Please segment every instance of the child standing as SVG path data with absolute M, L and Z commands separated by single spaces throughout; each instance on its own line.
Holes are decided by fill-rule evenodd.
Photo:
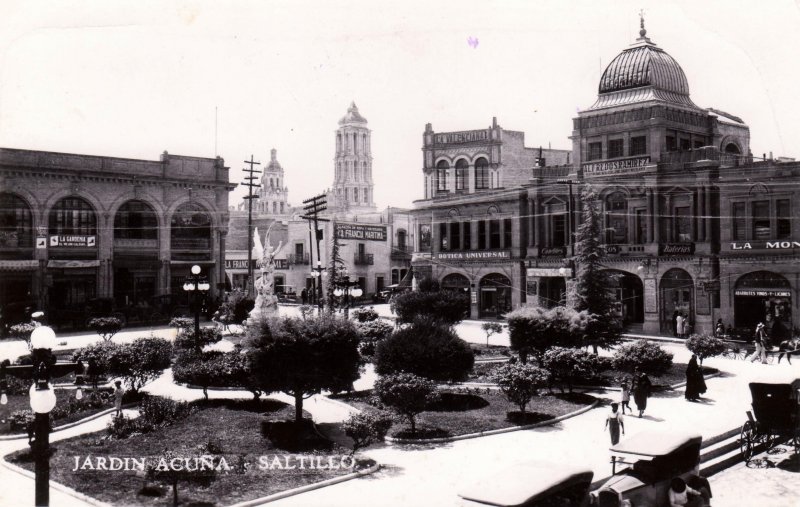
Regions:
M 611 408 L 612 412 L 607 416 L 604 429 L 607 427 L 609 430 L 612 445 L 616 445 L 619 441 L 620 435 L 620 429 L 624 436 L 624 424 L 621 415 L 618 411 L 618 403 L 611 403 Z
M 627 380 L 623 380 L 621 387 L 621 395 L 620 399 L 622 410 L 623 416 L 625 413 L 626 406 L 628 410 L 632 413 L 632 409 L 629 405 L 630 397 L 630 387 Z
M 122 413 L 122 403 L 125 390 L 121 387 L 121 381 L 117 380 L 115 383 L 115 388 L 114 393 L 115 401 L 116 417 L 120 417 Z

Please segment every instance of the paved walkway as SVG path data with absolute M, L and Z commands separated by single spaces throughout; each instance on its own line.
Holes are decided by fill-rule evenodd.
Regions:
M 774 451 L 755 456 L 749 465 L 740 463 L 712 477 L 711 484 L 713 495 L 712 503 L 714 507 L 739 507 L 744 506 L 795 507 L 800 505 L 800 454 L 794 454 L 792 446 L 781 445 Z

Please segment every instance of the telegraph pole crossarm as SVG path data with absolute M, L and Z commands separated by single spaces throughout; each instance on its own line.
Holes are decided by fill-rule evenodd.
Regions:
M 260 184 L 252 182 L 260 178 L 255 174 L 261 174 L 260 171 L 255 170 L 254 166 L 261 163 L 255 161 L 252 154 L 251 159 L 243 161 L 250 166 L 242 170 L 249 175 L 244 178 L 246 181 L 241 184 L 248 187 L 248 195 L 244 197 L 248 202 L 248 237 L 247 250 L 248 254 L 247 259 L 247 276 L 246 289 L 249 295 L 253 295 L 252 287 L 253 275 L 252 260 L 253 240 L 252 217 L 252 200 L 259 197 L 253 194 L 253 188 L 260 188 Z

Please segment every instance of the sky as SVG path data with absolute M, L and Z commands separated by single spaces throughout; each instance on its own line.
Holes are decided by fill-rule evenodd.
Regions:
M 289 188 L 289 201 L 296 205 L 332 185 L 336 128 L 353 100 L 372 129 L 374 197 L 377 205 L 407 207 L 423 196 L 421 136 L 428 121 L 437 132 L 483 129 L 496 117 L 503 128 L 525 132 L 526 145 L 569 149 L 573 116 L 596 100 L 598 82 L 606 65 L 639 35 L 639 11 L 643 9 L 648 37 L 675 58 L 687 75 L 692 99 L 699 106 L 717 108 L 743 118 L 751 129 L 751 151 L 800 158 L 800 101 L 796 98 L 800 72 L 800 0 L 738 1 L 628 1 L 624 0 L 560 1 L 347 1 L 52 1 L 0 0 L 0 147 L 156 160 L 162 152 L 201 157 L 222 156 L 231 170 L 231 182 L 242 182 L 245 159 L 269 162 L 270 148 L 275 148 Z M 230 203 L 235 206 L 245 193 L 242 186 L 232 192 Z

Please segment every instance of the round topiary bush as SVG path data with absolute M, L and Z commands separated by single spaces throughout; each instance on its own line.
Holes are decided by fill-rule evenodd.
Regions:
M 613 358 L 614 367 L 619 370 L 632 372 L 636 369 L 654 376 L 659 376 L 669 371 L 672 366 L 673 354 L 668 352 L 658 345 L 644 340 L 623 344 L 615 352 Z
M 707 334 L 692 334 L 686 342 L 686 346 L 691 352 L 697 356 L 702 365 L 704 358 L 713 357 L 719 355 L 726 351 L 727 347 L 723 340 Z

